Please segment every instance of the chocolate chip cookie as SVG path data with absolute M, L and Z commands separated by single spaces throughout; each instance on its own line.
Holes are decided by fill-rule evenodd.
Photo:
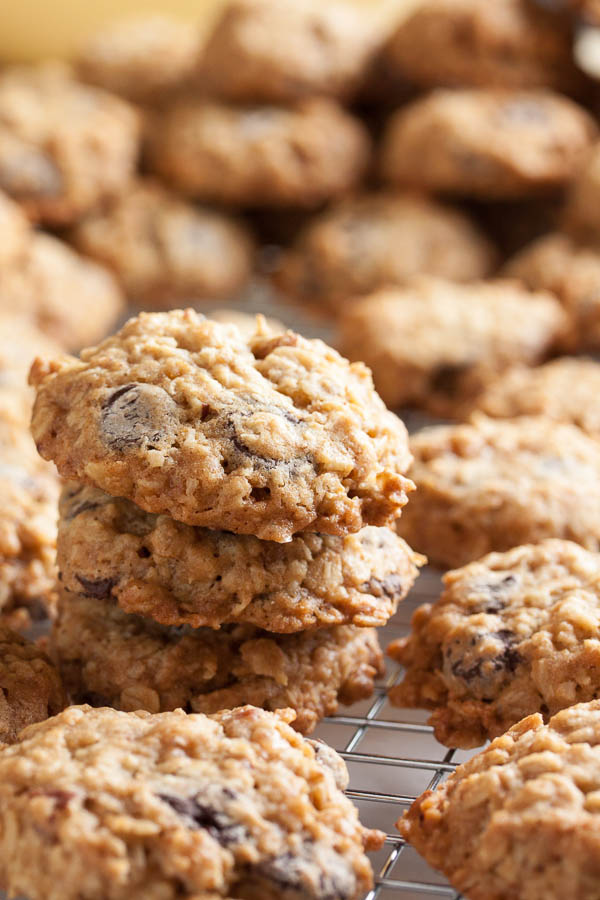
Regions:
M 238 206 L 288 206 L 313 207 L 343 194 L 358 184 L 366 168 L 370 153 L 370 141 L 362 123 L 331 101 L 323 99 L 309 99 L 291 107 L 263 106 L 231 106 L 205 99 L 187 99 L 175 104 L 157 120 L 150 142 L 151 163 L 156 172 L 181 191 L 200 200 Z
M 392 184 L 430 191 L 456 194 L 485 199 L 513 199 L 525 195 L 551 193 L 569 184 L 576 175 L 597 133 L 596 125 L 587 112 L 566 97 L 544 90 L 514 91 L 477 89 L 447 90 L 440 89 L 411 103 L 392 116 L 384 136 L 381 157 L 381 174 Z
M 95 88 L 76 82 L 66 67 L 53 62 L 31 66 L 5 67 L 0 75 L 0 187 L 16 201 L 33 220 L 56 225 L 69 224 L 100 202 L 123 189 L 133 174 L 138 150 L 138 119 L 134 109 L 120 99 Z
M 373 14 L 369 16 L 350 4 L 337 2 L 317 3 L 312 0 L 230 0 L 219 18 L 202 54 L 199 67 L 199 79 L 208 90 L 234 102 L 290 103 L 314 95 L 348 97 L 363 79 L 371 56 L 377 44 L 378 32 Z
M 116 335 L 75 357 L 36 363 L 31 377 L 38 390 L 31 429 L 42 456 L 54 460 L 61 474 L 96 486 L 114 496 L 128 498 L 148 512 L 164 513 L 181 522 L 286 542 L 299 530 L 339 534 L 357 531 L 366 524 L 385 525 L 398 515 L 413 484 L 401 474 L 411 463 L 404 424 L 387 410 L 373 388 L 370 372 L 362 364 L 350 364 L 320 340 L 307 340 L 292 332 L 276 333 L 264 325 L 248 339 L 233 325 L 220 324 L 190 310 L 143 314 L 129 321 Z
M 576 91 L 584 80 L 573 63 L 571 23 L 566 15 L 543 9 L 542 5 L 528 0 L 496 0 L 492 3 L 483 3 L 479 0 L 426 0 L 417 5 L 401 22 L 387 42 L 385 54 L 390 70 L 396 75 L 424 88 L 441 86 L 454 87 L 534 88 L 547 87 L 566 92 Z
M 448 746 L 473 747 L 501 734 L 525 716 L 537 712 L 547 717 L 574 703 L 593 699 L 600 695 L 600 641 L 597 634 L 600 617 L 600 556 L 568 541 L 549 539 L 539 544 L 521 546 L 504 553 L 494 553 L 444 576 L 444 591 L 436 603 L 423 605 L 413 614 L 411 635 L 391 643 L 388 653 L 407 668 L 402 683 L 390 690 L 390 701 L 399 706 L 433 709 L 431 720 L 437 739 Z
M 382 290 L 349 305 L 342 312 L 339 324 L 339 347 L 351 359 L 361 359 L 371 368 L 378 392 L 389 406 L 411 405 L 423 408 L 436 415 L 460 418 L 494 376 L 518 361 L 531 364 L 544 358 L 566 328 L 566 316 L 554 296 L 540 292 L 534 295 L 513 281 L 477 282 L 465 285 L 429 278 L 419 278 L 404 288 Z
M 184 202 L 156 183 L 141 181 L 102 210 L 84 219 L 75 229 L 72 235 L 75 245 L 84 253 L 112 269 L 130 300 L 142 307 L 163 308 L 189 305 L 207 299 L 217 300 L 233 295 L 247 283 L 253 266 L 253 248 L 249 233 L 240 223 L 215 211 L 199 208 Z
M 477 407 L 487 415 L 498 418 L 514 418 L 522 415 L 533 416 L 541 415 L 556 421 L 574 424 L 596 439 L 600 438 L 600 411 L 597 401 L 600 391 L 600 364 L 592 359 L 563 357 L 538 367 L 515 367 L 492 382 L 477 401 Z
M 77 61 L 77 69 L 82 79 L 135 102 L 155 104 L 164 100 L 177 88 L 185 84 L 194 69 L 199 51 L 200 35 L 198 26 L 156 13 L 118 20 L 95 32 L 80 50 Z
M 248 707 L 206 716 L 171 712 L 155 716 L 73 706 L 47 722 L 32 727 L 0 755 L 0 878 L 12 894 L 25 894 L 33 900 L 142 900 L 245 898 L 249 900 L 272 900 L 283 896 L 359 900 L 372 885 L 372 871 L 363 850 L 380 848 L 384 835 L 361 827 L 355 808 L 335 783 L 344 766 L 333 750 L 323 754 L 289 727 L 290 711 L 277 715 Z
M 542 896 L 546 900 L 596 900 L 600 878 L 598 854 L 600 743 L 600 701 L 595 700 L 560 711 L 545 725 L 540 714 L 527 717 L 458 769 L 434 791 L 422 793 L 398 824 L 399 831 L 430 864 L 444 872 L 454 887 L 471 900 L 539 900 Z
M 285 293 L 306 302 L 329 306 L 336 312 L 351 298 L 394 284 L 404 284 L 414 275 L 427 274 L 459 281 L 469 281 L 487 276 L 494 266 L 495 253 L 490 243 L 467 216 L 458 210 L 414 194 L 361 194 L 345 200 L 312 220 L 300 235 L 294 247 L 284 255 L 273 276 L 276 286 Z
M 559 423 L 540 417 L 493 420 L 477 414 L 468 424 L 427 428 L 414 436 L 410 446 L 416 460 L 410 473 L 417 485 L 417 491 L 397 525 L 398 531 L 415 549 L 426 554 L 433 564 L 446 568 L 464 565 L 491 551 L 503 551 L 519 545 L 554 537 L 575 541 L 591 551 L 600 550 L 600 443 L 573 425 Z
M 51 649 L 72 700 L 112 706 L 127 710 L 146 709 L 153 713 L 182 707 L 188 711 L 210 713 L 248 703 L 271 710 L 290 707 L 296 711 L 295 727 L 304 732 L 312 731 L 320 718 L 335 712 L 339 703 L 351 703 L 372 695 L 375 677 L 383 674 L 383 660 L 375 630 L 344 625 L 280 636 L 246 625 L 224 626 L 218 629 L 160 625 L 146 617 L 128 614 L 106 600 L 111 586 L 90 582 L 81 586 L 89 595 L 62 593 L 59 599 L 59 613 L 51 635 Z
M 74 350 L 99 340 L 111 329 L 125 310 L 125 300 L 116 280 L 108 269 L 77 254 L 66 243 L 48 234 L 36 233 L 31 235 L 23 252 L 14 262 L 0 269 L 0 311 L 29 315 L 41 330 L 67 349 Z
M 518 278 L 534 290 L 548 290 L 555 294 L 563 305 L 571 321 L 563 342 L 566 349 L 579 350 L 596 350 L 600 348 L 600 252 L 596 247 L 583 245 L 565 234 L 553 233 L 542 237 L 525 248 L 509 261 L 504 271 L 506 275 Z
M 290 632 L 347 623 L 359 626 L 381 626 L 387 622 L 416 579 L 421 559 L 391 529 L 367 527 L 356 534 L 343 536 L 304 534 L 283 545 L 246 535 L 238 535 L 184 525 L 168 517 L 146 513 L 128 500 L 113 498 L 95 488 L 69 482 L 61 495 L 58 559 L 62 585 L 70 591 L 98 596 L 99 590 L 116 601 L 125 611 L 149 616 L 163 624 L 219 627 L 223 623 L 249 623 L 272 632 Z

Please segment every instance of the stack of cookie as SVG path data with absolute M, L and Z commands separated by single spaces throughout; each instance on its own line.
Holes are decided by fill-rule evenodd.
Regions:
M 75 357 L 36 363 L 32 374 L 37 390 L 32 429 L 40 452 L 69 479 L 61 499 L 58 555 L 62 591 L 51 643 L 73 700 L 155 712 L 178 707 L 206 713 L 247 703 L 268 708 L 293 707 L 297 714 L 296 727 L 307 732 L 338 704 L 369 695 L 383 664 L 374 626 L 384 625 L 415 580 L 421 560 L 389 526 L 399 514 L 413 485 L 403 474 L 410 463 L 405 427 L 382 403 L 364 365 L 351 365 L 320 341 L 308 341 L 291 332 L 272 331 L 259 320 L 255 333 L 245 336 L 236 327 L 209 320 L 190 311 L 139 315 L 116 335 Z

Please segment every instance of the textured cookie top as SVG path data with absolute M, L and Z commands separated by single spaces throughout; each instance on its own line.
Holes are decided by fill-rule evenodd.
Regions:
M 375 24 L 375 16 L 370 16 L 346 3 L 329 2 L 325 4 L 306 0 L 234 0 L 227 4 L 204 48 L 199 67 L 199 77 L 209 90 L 235 102 L 289 102 L 313 95 L 347 96 L 357 87 L 377 42 L 378 30 Z
M 447 281 L 421 277 L 404 288 L 382 290 L 349 305 L 342 312 L 339 328 L 339 347 L 350 359 L 361 359 L 372 369 L 377 389 L 386 403 L 393 407 L 408 404 L 422 405 L 437 415 L 457 415 L 475 398 L 492 376 L 518 361 L 534 363 L 544 358 L 566 328 L 566 316 L 555 298 L 542 292 L 531 293 L 516 282 L 505 280 L 458 285 Z
M 509 371 L 490 384 L 477 403 L 478 408 L 489 416 L 500 418 L 511 418 L 523 415 L 542 415 L 556 421 L 575 424 L 591 436 L 600 437 L 600 412 L 597 401 L 600 391 L 600 364 L 592 359 L 564 357 L 535 368 L 518 367 Z
M 188 204 L 153 182 L 141 181 L 101 211 L 87 218 L 75 228 L 72 237 L 79 249 L 113 269 L 130 299 L 143 305 L 163 306 L 184 305 L 200 299 L 226 297 L 242 287 L 249 277 L 252 267 L 252 244 L 249 234 L 241 224 L 217 212 Z
M 405 425 L 387 410 L 374 390 L 370 374 L 362 364 L 352 365 L 319 340 L 307 340 L 292 332 L 272 333 L 265 327 L 246 339 L 235 326 L 216 323 L 189 310 L 140 315 L 97 347 L 84 351 L 80 360 L 65 358 L 35 364 L 31 377 L 38 390 L 32 428 L 41 455 L 54 460 L 61 474 L 95 485 L 113 495 L 130 499 L 146 511 L 164 513 L 180 521 L 284 542 L 301 530 L 338 534 L 357 531 L 365 524 L 384 525 L 398 515 L 413 484 L 401 475 L 410 462 Z
M 435 710 L 432 720 L 438 740 L 450 746 L 476 746 L 508 729 L 523 716 L 538 712 L 548 716 L 577 701 L 594 699 L 600 692 L 600 641 L 597 634 L 600 621 L 600 554 L 588 552 L 573 542 L 550 539 L 536 545 L 525 545 L 503 553 L 494 553 L 444 576 L 445 589 L 437 603 L 420 607 L 413 616 L 411 636 L 392 643 L 388 652 L 408 669 L 401 685 L 392 689 L 390 697 L 397 705 L 422 706 Z
M 509 896 L 527 900 L 570 898 L 574 900 L 591 900 L 597 893 L 599 873 L 600 757 L 600 700 L 564 709 L 544 725 L 540 715 L 529 716 L 465 764 L 433 792 L 428 791 L 419 797 L 398 825 L 400 831 L 432 865 L 442 870 L 460 892 L 475 900 L 506 900 Z
M 199 50 L 200 36 L 197 26 L 162 15 L 154 14 L 118 20 L 95 32 L 81 49 L 77 62 L 78 71 L 83 79 L 132 100 L 154 104 L 175 88 L 183 84 L 193 70 Z
M 113 498 L 95 488 L 70 483 L 64 488 L 60 508 L 59 566 L 62 584 L 68 591 L 114 598 L 126 611 L 143 614 L 165 624 L 219 627 L 224 622 L 247 622 L 277 633 L 347 623 L 364 626 L 384 626 L 412 585 L 422 561 L 391 529 L 368 527 L 353 535 L 341 536 L 309 534 L 298 535 L 284 546 L 255 538 L 183 525 L 169 517 L 146 513 L 129 501 Z
M 386 62 L 395 74 L 423 87 L 447 86 L 466 87 L 526 88 L 549 87 L 567 91 L 580 87 L 583 80 L 573 63 L 571 27 L 567 18 L 526 0 L 496 0 L 492 3 L 483 3 L 478 0 L 424 0 L 405 17 L 389 40 L 385 50 Z
M 5 68 L 0 77 L 0 187 L 20 203 L 30 217 L 56 224 L 69 223 L 100 200 L 122 189 L 132 174 L 137 155 L 138 120 L 134 110 L 121 100 L 100 90 L 75 82 L 65 66 L 53 63 Z
M 311 98 L 291 107 L 273 106 L 234 106 L 203 99 L 186 99 L 172 105 L 163 116 L 158 117 L 152 133 L 150 155 L 152 164 L 158 173 L 182 192 L 203 200 L 239 206 L 293 206 L 312 207 L 345 193 L 359 182 L 368 164 L 370 152 L 370 140 L 363 124 L 332 101 Z
M 3 827 L 0 843 L 0 873 L 9 890 L 26 894 L 34 900 L 71 900 L 83 893 L 92 900 L 123 900 L 127 898 L 232 897 L 244 886 L 245 895 L 272 899 L 287 892 L 317 899 L 326 896 L 357 900 L 372 886 L 371 870 L 362 846 L 380 844 L 380 834 L 362 829 L 353 806 L 337 787 L 328 754 L 317 754 L 313 746 L 289 727 L 290 714 L 275 715 L 248 706 L 209 717 L 175 712 L 152 715 L 74 706 L 48 722 L 32 728 L 0 756 L 1 819 L 10 817 L 11 828 Z M 70 872 L 58 882 L 57 872 Z
M 381 163 L 383 175 L 393 183 L 422 189 L 462 194 L 484 198 L 513 198 L 529 194 L 551 192 L 571 181 L 580 167 L 596 135 L 596 125 L 587 112 L 567 98 L 549 91 L 456 90 L 439 89 L 403 108 L 391 118 L 383 141 Z
M 471 281 L 489 274 L 494 264 L 495 256 L 492 246 L 466 215 L 455 209 L 415 195 L 381 193 L 360 195 L 343 201 L 310 222 L 291 251 L 284 255 L 281 268 L 275 275 L 276 284 L 284 290 L 307 301 L 341 304 L 350 298 L 392 284 L 403 284 L 416 274 L 428 274 L 459 281 Z
M 7 628 L 0 626 L 0 742 L 11 743 L 16 740 L 20 731 L 27 726 L 41 721 L 59 712 L 66 704 L 66 699 L 58 673 L 46 655 L 38 647 Z

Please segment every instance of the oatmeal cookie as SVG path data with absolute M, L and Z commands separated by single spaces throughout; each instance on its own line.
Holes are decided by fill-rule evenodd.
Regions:
M 262 314 L 256 314 L 246 313 L 237 309 L 219 308 L 206 313 L 207 317 L 221 323 L 235 325 L 245 337 L 249 338 L 259 329 L 266 327 L 272 332 L 277 333 L 284 333 L 287 329 L 283 322 L 273 317 L 263 317 Z
M 455 888 L 472 900 L 541 900 L 597 900 L 600 877 L 599 800 L 600 784 L 600 701 L 595 700 L 560 711 L 546 725 L 539 714 L 528 716 L 463 765 L 434 791 L 425 791 L 397 824 L 400 832 L 432 866 L 443 871 Z
M 411 473 L 418 489 L 397 525 L 399 533 L 417 550 L 426 554 L 432 563 L 441 567 L 456 567 L 477 559 L 490 551 L 503 551 L 519 545 L 554 537 L 572 540 L 593 551 L 600 551 L 600 443 L 573 425 L 559 423 L 540 417 L 494 420 L 476 414 L 468 424 L 427 428 L 414 436 L 410 444 L 415 460 Z
M 31 377 L 38 390 L 32 426 L 38 449 L 45 458 L 53 459 L 62 475 L 94 485 L 115 496 L 128 498 L 148 512 L 164 513 L 182 522 L 284 542 L 302 530 L 336 534 L 358 531 L 364 524 L 385 525 L 398 515 L 413 484 L 401 474 L 410 463 L 405 425 L 387 410 L 375 392 L 369 371 L 362 364 L 350 364 L 320 340 L 307 340 L 292 332 L 273 333 L 264 325 L 248 339 L 233 325 L 220 324 L 188 310 L 165 313 L 143 313 L 128 322 L 116 335 L 75 357 L 36 362 Z
M 61 240 L 48 234 L 40 233 L 32 235 L 22 256 L 12 264 L 0 269 L 0 311 L 28 315 L 44 333 L 69 350 L 77 350 L 104 337 L 125 310 L 125 300 L 116 280 L 108 269 L 82 257 Z
M 85 219 L 75 228 L 72 237 L 79 250 L 113 270 L 130 300 L 142 307 L 164 308 L 189 305 L 201 300 L 225 298 L 239 291 L 248 281 L 253 265 L 253 248 L 249 233 L 240 223 L 211 209 L 200 209 L 181 200 L 157 184 L 150 182 L 139 182 L 125 194 L 115 199 L 109 206 Z
M 391 285 L 406 283 L 414 275 L 427 274 L 459 281 L 469 281 L 489 275 L 495 263 L 495 253 L 490 243 L 464 213 L 415 194 L 362 194 L 343 201 L 311 221 L 301 233 L 292 250 L 285 253 L 273 276 L 276 286 L 286 293 L 304 301 L 329 305 L 336 311 L 351 298 Z
M 600 556 L 568 541 L 550 539 L 535 545 L 520 546 L 504 553 L 494 553 L 444 576 L 444 590 L 438 602 L 421 606 L 413 615 L 411 636 L 392 642 L 387 652 L 407 669 L 402 683 L 390 690 L 390 701 L 399 706 L 433 709 L 431 720 L 437 739 L 448 746 L 473 747 L 501 734 L 526 715 L 539 712 L 547 717 L 572 704 L 600 697 Z
M 568 16 L 544 9 L 530 0 L 494 0 L 493 4 L 475 0 L 426 0 L 417 5 L 401 22 L 387 42 L 384 52 L 391 71 L 415 84 L 427 88 L 435 87 L 550 88 L 565 92 L 578 91 L 583 80 L 573 61 L 571 24 Z
M 381 173 L 391 183 L 416 189 L 443 192 L 483 198 L 510 199 L 525 195 L 552 192 L 565 186 L 575 177 L 596 135 L 596 125 L 587 112 L 568 98 L 544 90 L 514 91 L 476 89 L 450 90 L 439 89 L 403 108 L 390 119 L 384 136 L 381 157 Z
M 73 706 L 52 719 L 24 731 L 19 741 L 0 754 L 0 878 L 11 894 L 25 894 L 33 900 L 159 900 L 216 900 L 238 896 L 253 900 L 299 897 L 310 899 L 359 900 L 372 885 L 372 871 L 363 849 L 378 849 L 384 835 L 361 827 L 355 808 L 336 785 L 336 775 L 344 766 L 333 750 L 323 754 L 289 727 L 291 710 L 277 715 L 250 707 L 209 715 L 186 715 L 181 711 L 153 715 Z
M 518 416 L 543 416 L 556 421 L 574 424 L 591 436 L 600 439 L 600 409 L 597 402 L 600 392 L 600 364 L 593 359 L 562 357 L 538 367 L 515 367 L 493 381 L 477 401 L 477 408 L 489 416 L 497 418 L 514 418 Z
M 239 206 L 300 206 L 313 207 L 341 195 L 358 184 L 366 168 L 370 153 L 370 142 L 365 128 L 358 120 L 332 102 L 324 99 L 306 100 L 293 107 L 259 106 L 235 107 L 204 99 L 187 99 L 175 104 L 157 120 L 150 142 L 151 163 L 156 171 L 176 188 L 201 200 Z
M 422 560 L 389 528 L 366 527 L 356 534 L 343 536 L 304 534 L 283 545 L 255 538 L 183 525 L 169 517 L 146 513 L 129 501 L 112 497 L 95 488 L 68 482 L 61 497 L 58 560 L 62 584 L 67 590 L 96 596 L 99 584 L 126 612 L 146 615 L 163 624 L 218 627 L 224 623 L 249 623 L 272 632 L 290 632 L 347 623 L 359 626 L 382 626 L 391 617 L 415 581 Z
M 40 65 L 7 67 L 0 74 L 0 187 L 16 201 L 33 220 L 56 225 L 70 223 L 108 197 L 122 190 L 134 172 L 138 149 L 138 119 L 134 109 L 120 99 L 93 87 L 77 83 L 65 66 L 45 63 Z
M 597 248 L 600 241 L 600 213 L 598 207 L 600 200 L 600 143 L 595 143 L 584 164 L 580 169 L 570 189 L 565 215 L 565 223 L 570 233 L 580 240 L 587 241 Z
M 22 426 L 23 431 L 29 430 L 33 392 L 28 386 L 28 376 L 31 365 L 36 356 L 55 356 L 61 352 L 59 345 L 38 329 L 28 316 L 15 313 L 4 312 L 0 302 L 0 409 L 3 422 L 8 414 L 11 421 Z
M 505 275 L 520 279 L 532 290 L 548 290 L 555 294 L 563 305 L 570 320 L 570 325 L 564 339 L 565 349 L 578 350 L 600 350 L 600 250 L 592 246 L 581 245 L 565 234 L 553 233 L 544 236 L 525 248 L 509 261 L 504 270 Z
M 97 582 L 94 587 L 88 584 L 89 596 L 60 593 L 58 615 L 51 637 L 51 652 L 60 669 L 67 690 L 73 700 L 130 710 L 141 709 L 156 712 L 182 707 L 188 711 L 210 713 L 248 703 L 272 710 L 291 706 L 296 712 L 294 727 L 304 732 L 312 731 L 321 717 L 334 713 L 339 703 L 351 703 L 371 696 L 375 678 L 383 674 L 383 660 L 375 629 L 344 625 L 287 635 L 278 635 L 246 625 L 224 626 L 219 629 L 161 625 L 143 616 L 128 614 L 106 600 L 111 588 Z
M 29 725 L 42 721 L 61 711 L 66 706 L 66 699 L 58 672 L 45 653 L 32 643 L 5 627 L 0 626 L 0 741 L 4 744 L 14 742 L 22 729 Z
M 312 0 L 230 0 L 218 20 L 201 57 L 199 71 L 201 82 L 208 90 L 234 102 L 290 103 L 314 95 L 334 96 L 346 98 L 353 93 L 364 77 L 372 54 L 377 46 L 378 32 L 373 17 L 347 3 L 332 2 L 322 3 Z
M 562 334 L 566 326 L 566 317 L 555 297 L 541 292 L 534 294 L 512 281 L 477 282 L 465 285 L 429 278 L 419 278 L 406 287 L 379 291 L 348 306 L 341 314 L 339 326 L 339 344 L 343 353 L 351 359 L 361 359 L 371 368 L 378 392 L 388 406 L 415 405 L 436 415 L 460 418 L 495 375 L 517 362 L 532 364 L 543 359 Z
M 81 49 L 76 63 L 79 74 L 83 80 L 133 101 L 154 105 L 166 99 L 173 90 L 185 84 L 195 67 L 200 46 L 200 32 L 197 26 L 164 15 L 148 14 L 143 16 L 121 19 L 106 26 L 93 34 Z
M 0 191 L 0 267 L 10 264 L 19 258 L 23 252 L 30 236 L 30 229 L 26 218 L 18 205 L 11 200 L 8 196 Z

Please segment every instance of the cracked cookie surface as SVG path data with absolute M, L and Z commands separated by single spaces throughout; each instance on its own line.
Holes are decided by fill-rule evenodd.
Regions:
M 552 900 L 596 900 L 600 875 L 599 853 L 600 795 L 600 701 L 595 700 L 560 711 L 545 725 L 540 714 L 530 715 L 462 766 L 434 791 L 427 791 L 419 797 L 397 825 L 401 833 L 431 865 L 443 871 L 456 889 L 473 900 L 538 900 L 542 897 Z
M 216 323 L 189 310 L 139 315 L 97 347 L 82 352 L 81 360 L 66 357 L 36 364 L 31 374 L 38 391 L 31 428 L 42 456 L 55 461 L 60 473 L 130 500 L 149 512 L 164 513 L 181 522 L 254 535 L 264 540 L 287 541 L 301 530 L 335 534 L 358 531 L 364 524 L 385 525 L 398 515 L 413 484 L 401 474 L 411 462 L 404 423 L 387 410 L 375 392 L 369 372 L 362 364 L 350 364 L 320 340 L 307 340 L 292 332 L 274 333 L 261 323 L 255 335 L 245 338 L 235 326 Z
M 600 695 L 600 556 L 568 541 L 550 539 L 535 545 L 519 546 L 505 553 L 494 553 L 444 576 L 444 591 L 437 602 L 421 606 L 413 615 L 411 635 L 393 642 L 387 652 L 407 669 L 401 684 L 390 690 L 390 701 L 398 706 L 421 707 L 434 710 L 430 720 L 438 740 L 448 746 L 473 747 L 499 735 L 525 716 L 538 712 L 547 717 L 577 702 L 592 700 Z
M 372 885 L 372 871 L 363 850 L 381 847 L 383 834 L 362 828 L 355 809 L 336 784 L 345 768 L 333 750 L 321 754 L 319 745 L 303 738 L 289 727 L 291 711 L 277 715 L 249 707 L 207 716 L 171 712 L 155 716 L 73 706 L 46 723 L 29 728 L 16 743 L 0 755 L 1 809 L 0 874 L 9 891 L 39 900 L 75 900 L 83 895 L 90 900 L 154 900 L 239 898 L 245 900 L 274 900 L 283 896 L 339 900 L 359 900 Z

